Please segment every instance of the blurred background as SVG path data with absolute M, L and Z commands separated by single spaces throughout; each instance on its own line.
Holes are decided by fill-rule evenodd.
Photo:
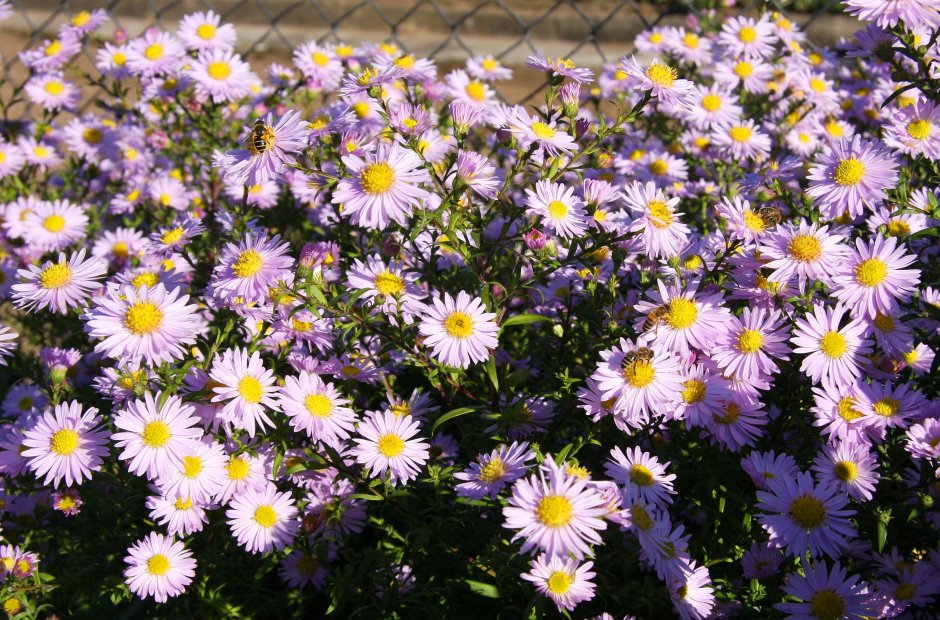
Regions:
M 12 0 L 15 14 L 0 24 L 0 52 L 6 72 L 16 78 L 23 69 L 16 57 L 18 52 L 53 36 L 58 26 L 83 10 L 105 8 L 113 20 L 98 32 L 108 38 L 117 27 L 124 28 L 132 38 L 153 25 L 172 31 L 184 14 L 212 9 L 238 28 L 238 47 L 257 68 L 271 61 L 289 62 L 291 48 L 306 41 L 396 43 L 402 50 L 435 59 L 443 72 L 463 63 L 470 56 L 491 54 L 516 71 L 516 80 L 502 85 L 501 94 L 508 100 L 521 100 L 540 85 L 542 76 L 533 71 L 520 70 L 527 56 L 537 50 L 549 55 L 567 57 L 582 65 L 598 68 L 607 60 L 616 60 L 631 51 L 633 38 L 647 27 L 672 25 L 682 26 L 713 13 L 719 18 L 743 13 L 756 14 L 762 9 L 780 12 L 805 29 L 812 44 L 830 45 L 858 30 L 859 22 L 841 13 L 840 0 L 804 0 L 737 3 L 733 0 L 233 0 L 65 0 Z

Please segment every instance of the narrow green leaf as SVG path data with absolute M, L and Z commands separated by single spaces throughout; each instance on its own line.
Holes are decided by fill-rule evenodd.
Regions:
M 272 467 L 272 476 L 274 479 L 278 479 L 278 474 L 281 465 L 284 459 L 284 454 L 278 451 L 275 456 Z
M 552 321 L 551 317 L 535 314 L 518 314 L 510 317 L 503 321 L 501 326 L 503 328 L 515 325 L 521 325 L 541 322 Z
M 432 434 L 436 431 L 439 426 L 448 421 L 476 410 L 476 407 L 461 407 L 459 408 L 453 409 L 440 416 L 434 423 L 431 430 Z
M 881 553 L 885 547 L 887 536 L 887 525 L 883 522 L 878 522 L 877 533 L 878 538 L 877 543 L 878 552 Z
M 485 366 L 487 374 L 495 390 L 499 390 L 499 384 L 495 364 L 495 357 L 491 355 L 487 361 Z
M 498 588 L 494 585 L 480 582 L 468 579 L 465 582 L 471 591 L 484 597 L 496 599 L 500 598 L 500 594 Z

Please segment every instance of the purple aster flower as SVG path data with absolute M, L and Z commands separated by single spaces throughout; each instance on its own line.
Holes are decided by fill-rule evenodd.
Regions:
M 579 68 L 568 58 L 546 56 L 539 52 L 534 55 L 527 56 L 526 65 L 538 70 L 550 73 L 554 76 L 572 80 L 574 82 L 580 84 L 589 83 L 593 81 L 593 71 L 587 68 Z
M 578 561 L 572 558 L 564 558 L 542 554 L 536 559 L 531 562 L 530 572 L 522 574 L 522 578 L 533 583 L 538 591 L 552 600 L 560 611 L 565 610 L 571 611 L 581 602 L 593 599 L 595 586 L 590 580 L 596 575 L 591 570 L 594 562 L 589 562 L 579 565 Z
M 153 532 L 146 537 L 138 541 L 128 549 L 128 555 L 125 560 L 129 567 L 124 571 L 125 581 L 129 589 L 141 598 L 152 597 L 159 603 L 164 603 L 171 597 L 177 596 L 185 591 L 195 575 L 196 561 L 189 550 L 185 549 L 183 543 L 157 533 Z
M 39 267 L 32 265 L 16 272 L 23 282 L 12 286 L 14 306 L 28 310 L 48 308 L 55 312 L 66 314 L 71 308 L 83 303 L 92 291 L 102 286 L 100 282 L 94 281 L 106 275 L 108 267 L 106 262 L 97 258 L 91 257 L 86 261 L 84 247 L 66 261 L 65 254 L 60 253 L 56 262 L 47 261 Z
M 333 195 L 332 203 L 342 205 L 342 215 L 349 218 L 352 223 L 376 230 L 383 230 L 392 221 L 405 227 L 415 206 L 423 207 L 430 194 L 419 185 L 431 180 L 418 155 L 396 143 L 379 145 L 375 152 L 363 158 L 353 155 L 344 156 L 342 160 L 348 171 L 348 176 L 340 180 Z
M 426 346 L 432 347 L 432 353 L 441 363 L 460 368 L 466 368 L 477 362 L 483 362 L 489 358 L 492 350 L 498 346 L 499 326 L 495 323 L 496 313 L 486 312 L 481 298 L 471 298 L 465 291 L 460 291 L 455 299 L 447 292 L 442 298 L 433 299 L 419 325 L 419 330 Z
M 855 309 L 853 314 L 875 319 L 879 313 L 886 315 L 896 314 L 899 310 L 899 302 L 909 301 L 920 280 L 920 269 L 905 269 L 917 260 L 916 256 L 906 253 L 904 244 L 899 246 L 897 237 L 884 237 L 879 233 L 866 243 L 862 238 L 856 239 L 855 247 L 846 258 L 841 274 L 835 277 L 833 294 L 848 306 Z
M 599 493 L 588 485 L 588 480 L 567 473 L 564 467 L 557 466 L 547 454 L 539 473 L 519 480 L 514 484 L 508 506 L 503 509 L 506 528 L 518 530 L 512 540 L 523 539 L 522 553 L 535 549 L 541 550 L 549 557 L 564 557 L 570 554 L 579 560 L 590 554 L 590 544 L 601 544 L 601 538 L 598 531 L 608 528 L 603 518 L 608 514 L 607 500 Z
M 122 460 L 129 460 L 128 469 L 131 473 L 154 479 L 160 474 L 182 465 L 183 452 L 190 442 L 197 440 L 203 435 L 199 419 L 194 416 L 194 407 L 185 403 L 177 396 L 169 396 L 164 399 L 159 391 L 154 395 L 147 391 L 143 400 L 128 401 L 124 410 L 119 411 L 113 422 L 118 431 L 111 436 L 117 447 L 124 450 L 118 457 Z
M 812 469 L 817 475 L 817 479 L 821 484 L 828 483 L 833 484 L 853 498 L 860 501 L 872 499 L 879 477 L 877 473 L 877 459 L 866 444 L 848 441 L 826 446 L 814 461 Z
M 788 338 L 786 321 L 778 310 L 769 310 L 762 308 L 744 308 L 740 318 L 732 321 L 709 355 L 726 375 L 746 378 L 776 374 L 780 369 L 770 358 L 788 360 L 789 347 L 785 344 Z
M 391 484 L 404 483 L 416 478 L 422 466 L 429 459 L 428 444 L 415 437 L 421 430 L 419 422 L 410 416 L 396 416 L 391 410 L 371 415 L 359 424 L 357 431 L 363 437 L 354 439 L 356 444 L 351 453 L 357 461 L 370 469 L 370 476 L 388 479 Z
M 299 530 L 300 524 L 296 517 L 298 511 L 289 493 L 279 493 L 273 484 L 269 484 L 261 489 L 249 488 L 232 500 L 226 513 L 227 522 L 239 544 L 249 552 L 267 554 L 274 550 L 280 550 L 291 544 Z
M 843 317 L 848 313 L 848 308 L 840 303 L 831 309 L 818 302 L 813 305 L 813 312 L 796 321 L 792 342 L 795 346 L 794 353 L 807 354 L 800 369 L 816 383 L 828 382 L 836 386 L 852 385 L 861 374 L 864 356 L 872 352 L 871 343 L 864 338 L 867 329 L 864 322 L 857 318 L 840 328 Z
M 690 562 L 685 570 L 676 571 L 668 585 L 671 601 L 681 620 L 702 620 L 709 617 L 715 606 L 715 599 L 708 569 L 704 566 L 696 567 L 695 562 Z
M 814 557 L 826 556 L 838 557 L 856 533 L 848 518 L 856 512 L 845 508 L 849 499 L 840 492 L 837 486 L 832 484 L 815 484 L 810 473 L 799 473 L 795 479 L 789 477 L 769 481 L 769 491 L 758 491 L 756 507 L 770 514 L 758 515 L 757 519 L 770 536 L 770 541 L 779 547 L 783 547 L 788 556 L 801 557 L 809 550 Z
M 326 383 L 316 374 L 301 372 L 298 377 L 288 376 L 284 378 L 284 385 L 280 389 L 279 401 L 280 407 L 289 418 L 291 426 L 296 430 L 305 432 L 307 436 L 316 441 L 322 442 L 339 450 L 352 433 L 357 417 L 349 406 L 349 400 L 342 397 L 332 383 Z
M 453 474 L 456 479 L 465 481 L 454 486 L 458 495 L 472 499 L 481 499 L 487 495 L 495 499 L 502 489 L 522 477 L 529 468 L 527 462 L 535 458 L 535 454 L 529 447 L 527 442 L 514 442 L 509 445 L 502 445 L 488 454 L 479 455 L 477 461 L 473 462 L 467 470 Z
M 878 27 L 884 29 L 892 28 L 902 21 L 909 30 L 935 30 L 940 24 L 940 4 L 935 0 L 845 0 L 846 12 L 860 20 L 873 22 Z
M 279 234 L 271 238 L 249 233 L 240 242 L 226 244 L 219 259 L 219 264 L 215 267 L 210 285 L 213 295 L 222 300 L 230 300 L 240 298 L 246 301 L 262 302 L 268 299 L 271 289 L 278 286 L 279 281 L 290 281 L 293 276 L 294 259 L 288 255 L 289 243 L 282 243 Z
M 860 217 L 866 206 L 872 207 L 887 198 L 886 190 L 894 188 L 898 179 L 898 161 L 895 155 L 878 143 L 863 140 L 859 135 L 850 139 L 843 139 L 823 151 L 817 158 L 816 165 L 810 168 L 807 178 L 810 182 L 806 194 L 813 198 L 816 205 L 827 218 L 835 219 L 847 211 L 852 218 Z
M 90 408 L 83 412 L 81 404 L 77 401 L 57 404 L 53 411 L 48 411 L 29 429 L 25 431 L 22 444 L 25 449 L 22 454 L 37 477 L 45 476 L 44 484 L 57 486 L 64 479 L 67 486 L 78 485 L 85 479 L 90 479 L 92 471 L 99 470 L 107 454 L 107 432 L 100 428 L 101 419 L 96 408 Z
M 635 80 L 634 90 L 649 91 L 653 97 L 670 107 L 679 107 L 690 108 L 694 106 L 694 83 L 685 79 L 679 79 L 676 69 L 656 59 L 645 70 L 638 62 L 634 56 L 629 59 L 624 58 L 620 61 L 619 68 Z
M 846 570 L 836 562 L 830 571 L 825 561 L 815 561 L 803 567 L 804 576 L 794 573 L 788 575 L 782 588 L 784 592 L 802 601 L 797 603 L 781 603 L 773 605 L 776 609 L 790 615 L 786 617 L 794 620 L 831 618 L 836 619 L 861 620 L 866 617 L 876 615 L 871 604 L 873 598 L 865 584 L 859 582 L 859 576 L 848 576 Z
M 275 375 L 272 370 L 265 368 L 260 352 L 256 351 L 249 356 L 247 349 L 241 347 L 226 350 L 214 360 L 209 374 L 213 384 L 212 403 L 226 403 L 218 415 L 237 428 L 246 430 L 250 437 L 254 437 L 257 427 L 262 431 L 265 426 L 274 427 L 274 423 L 266 413 L 266 409 L 276 410 L 278 406 L 276 399 Z
M 7 364 L 6 358 L 12 355 L 18 346 L 17 341 L 18 333 L 14 331 L 5 325 L 0 324 L 0 366 L 6 366 Z
M 605 465 L 605 471 L 610 478 L 624 486 L 624 495 L 629 498 L 636 498 L 646 504 L 650 504 L 662 509 L 672 502 L 671 494 L 675 494 L 672 483 L 676 476 L 666 473 L 669 462 L 659 463 L 658 459 L 637 447 L 629 449 L 624 453 L 618 446 L 611 451 L 611 459 Z
M 296 111 L 290 110 L 275 123 L 273 114 L 269 113 L 264 119 L 258 119 L 252 127 L 246 127 L 245 149 L 229 151 L 224 154 L 217 152 L 213 155 L 212 165 L 223 169 L 228 183 L 240 186 L 253 186 L 278 179 L 284 167 L 291 162 L 291 155 L 302 151 L 307 144 L 308 132 L 307 125 Z

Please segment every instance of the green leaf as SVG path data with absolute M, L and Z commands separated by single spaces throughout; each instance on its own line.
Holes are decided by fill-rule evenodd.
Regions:
M 495 357 L 491 355 L 487 361 L 485 366 L 488 377 L 495 390 L 499 390 L 499 384 L 495 364 Z
M 433 434 L 439 426 L 448 421 L 471 412 L 476 411 L 476 407 L 461 407 L 459 408 L 453 409 L 440 416 L 433 424 L 431 432 Z
M 500 325 L 503 328 L 516 325 L 522 325 L 540 322 L 552 321 L 551 317 L 535 314 L 520 314 L 509 317 Z
M 272 478 L 277 480 L 279 470 L 284 458 L 284 454 L 278 451 L 275 456 L 272 467 Z
M 878 536 L 877 544 L 878 552 L 881 553 L 885 547 L 887 536 L 887 524 L 883 522 L 879 522 L 877 528 L 877 538 Z
M 501 597 L 498 588 L 494 585 L 480 582 L 468 579 L 465 582 L 471 591 L 484 597 L 497 599 Z

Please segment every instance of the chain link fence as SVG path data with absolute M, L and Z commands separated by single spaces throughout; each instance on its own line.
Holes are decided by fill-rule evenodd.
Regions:
M 151 25 L 173 30 L 182 16 L 195 11 L 213 10 L 235 25 L 239 34 L 238 48 L 248 56 L 269 60 L 288 60 L 291 49 L 306 41 L 361 43 L 390 42 L 411 53 L 434 59 L 446 70 L 475 55 L 491 55 L 509 66 L 520 66 L 528 55 L 536 51 L 571 58 L 579 64 L 596 68 L 631 51 L 633 38 L 644 29 L 659 25 L 682 25 L 689 16 L 701 16 L 705 0 L 534 0 L 97 0 L 13 0 L 14 14 L 2 27 L 17 36 L 0 47 L 8 74 L 17 67 L 16 53 L 53 35 L 58 26 L 82 10 L 105 8 L 112 19 L 102 33 L 107 37 L 114 28 L 123 28 L 134 37 Z M 827 44 L 854 31 L 858 23 L 838 13 L 840 0 L 792 0 L 785 5 L 778 0 L 767 0 L 757 4 L 720 9 L 721 14 L 755 13 L 763 7 L 786 12 L 793 6 L 813 11 L 789 14 L 793 21 L 807 29 L 812 39 Z

